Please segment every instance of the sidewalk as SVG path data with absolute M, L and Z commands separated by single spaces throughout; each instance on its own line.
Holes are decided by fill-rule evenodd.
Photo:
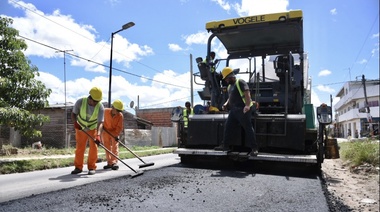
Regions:
M 344 138 L 336 138 L 338 143 L 342 142 L 357 141 L 364 141 L 368 139 L 366 138 L 350 138 L 352 139 Z M 375 142 L 379 142 L 379 140 L 372 140 Z
M 41 155 L 31 155 L 28 157 L 18 157 L 15 155 L 14 157 L 10 156 L 8 156 L 0 157 L 0 163 L 3 162 L 21 161 L 24 160 L 43 159 L 58 159 L 73 158 L 74 160 L 75 155 L 73 154 L 70 154 L 66 155 L 51 155 L 47 156 Z M 142 150 L 138 151 L 134 151 L 135 153 L 147 151 L 153 151 L 151 150 Z M 129 153 L 129 151 L 125 150 L 127 151 L 120 151 L 119 154 L 122 153 Z M 105 153 L 98 153 L 98 157 L 99 156 L 105 155 Z M 167 147 L 169 148 L 159 148 L 162 149 L 175 149 L 177 148 L 173 148 Z M 87 155 L 89 154 L 85 154 L 85 157 L 89 156 Z M 157 150 L 159 150 L 158 148 Z

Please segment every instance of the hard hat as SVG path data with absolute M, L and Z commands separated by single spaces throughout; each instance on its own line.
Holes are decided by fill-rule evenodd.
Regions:
M 112 104 L 112 106 L 116 109 L 120 111 L 123 111 L 124 109 L 124 107 L 122 101 L 118 99 L 119 100 L 115 100 Z
M 210 106 L 209 109 L 210 112 L 217 112 L 220 110 L 216 107 Z
M 95 87 L 91 88 L 91 89 L 89 93 L 92 99 L 96 101 L 101 101 L 102 99 L 102 90 L 98 87 Z
M 225 67 L 222 71 L 223 80 L 224 79 L 230 74 L 233 73 L 233 69 L 229 67 Z

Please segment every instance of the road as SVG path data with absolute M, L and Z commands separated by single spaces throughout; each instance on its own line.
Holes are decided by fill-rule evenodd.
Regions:
M 133 173 L 126 167 L 121 165 L 120 171 L 107 171 L 99 170 L 96 175 L 90 176 L 86 174 L 75 176 L 69 174 L 72 168 L 67 168 L 37 172 L 22 174 L 0 176 L 1 190 L 1 196 L 0 211 L 114 211 L 253 211 L 328 211 L 327 203 L 321 185 L 321 180 L 318 175 L 302 171 L 302 168 L 295 166 L 288 168 L 286 164 L 275 165 L 269 162 L 260 163 L 256 161 L 237 167 L 232 164 L 201 161 L 195 165 L 180 165 L 178 156 L 174 154 L 157 155 L 143 158 L 148 162 L 155 162 L 155 166 L 149 168 L 140 176 L 132 179 L 126 176 Z M 139 160 L 124 160 L 133 167 L 137 167 Z M 3 188 L 4 183 L 11 184 Z M 99 164 L 100 168 L 104 164 Z
M 120 162 L 119 167 L 121 168 L 117 171 L 107 171 L 103 170 L 103 166 L 105 166 L 107 162 L 97 163 L 98 168 L 96 175 L 87 175 L 87 168 L 86 164 L 82 173 L 78 175 L 72 175 L 70 174 L 74 167 L 70 167 L 53 169 L 31 172 L 0 175 L 0 183 L 1 187 L 0 192 L 0 203 L 12 200 L 40 194 L 74 187 L 82 185 L 120 177 L 127 176 L 135 173 Z M 150 167 L 144 168 L 143 170 L 155 169 L 174 164 L 179 162 L 179 158 L 173 154 L 166 155 L 160 155 L 145 157 L 143 159 L 146 163 L 154 161 L 155 165 Z M 124 160 L 122 160 L 137 171 L 140 171 L 137 166 L 143 163 L 136 158 Z

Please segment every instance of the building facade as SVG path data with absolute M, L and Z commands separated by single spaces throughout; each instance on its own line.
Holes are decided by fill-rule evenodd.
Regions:
M 350 136 L 353 138 L 367 137 L 373 135 L 378 135 L 379 123 L 379 80 L 364 80 L 364 75 L 362 81 L 350 81 L 345 83 L 336 96 L 341 99 L 334 105 L 335 113 L 335 119 L 334 136 L 339 137 L 346 138 Z

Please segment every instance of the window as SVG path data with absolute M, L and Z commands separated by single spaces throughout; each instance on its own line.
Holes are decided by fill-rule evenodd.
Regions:
M 377 100 L 373 101 L 368 102 L 368 106 L 370 107 L 374 107 L 379 106 L 379 101 Z

